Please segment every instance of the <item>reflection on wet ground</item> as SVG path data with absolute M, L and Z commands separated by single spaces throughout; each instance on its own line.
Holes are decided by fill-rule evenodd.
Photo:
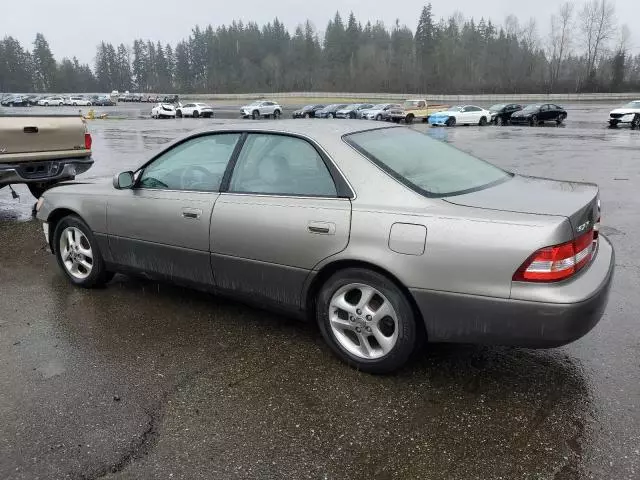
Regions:
M 518 173 L 600 183 L 603 208 L 603 231 L 616 246 L 618 268 L 607 313 L 595 330 L 573 345 L 549 351 L 491 347 L 435 345 L 422 352 L 414 362 L 394 376 L 373 377 L 350 370 L 332 357 L 315 328 L 209 295 L 119 275 L 105 290 L 85 291 L 69 287 L 44 247 L 39 224 L 29 220 L 33 201 L 22 187 L 19 203 L 4 190 L 0 192 L 0 416 L 0 478 L 288 478 L 635 479 L 640 468 L 640 372 L 638 368 L 640 301 L 637 295 L 640 273 L 636 239 L 640 236 L 640 199 L 636 187 L 640 172 L 640 131 L 608 130 L 602 125 L 610 106 L 570 106 L 566 128 L 485 127 L 431 128 L 421 125 L 414 127 Z M 218 120 L 151 121 L 131 118 L 92 123 L 96 164 L 84 178 L 110 177 L 114 172 L 133 168 L 169 139 Z

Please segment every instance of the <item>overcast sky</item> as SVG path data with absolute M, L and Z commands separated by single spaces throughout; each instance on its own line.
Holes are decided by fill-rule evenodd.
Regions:
M 229 23 L 235 19 L 265 23 L 277 16 L 291 32 L 308 17 L 319 31 L 324 31 L 327 22 L 338 9 L 345 19 L 351 10 L 362 23 L 382 19 L 389 27 L 398 19 L 414 31 L 422 6 L 428 2 L 423 0 L 241 0 L 234 1 L 204 0 L 13 0 L 2 0 L 6 4 L 0 17 L 0 35 L 13 35 L 30 49 L 36 32 L 42 32 L 48 40 L 56 58 L 77 56 L 81 61 L 93 64 L 97 42 L 103 40 L 116 44 L 130 44 L 134 38 L 150 39 L 172 44 L 188 36 L 193 25 L 217 25 Z M 435 19 L 460 11 L 466 16 L 478 19 L 483 16 L 501 25 L 508 14 L 516 14 L 523 24 L 530 17 L 536 17 L 541 35 L 548 33 L 550 14 L 556 11 L 561 0 L 432 0 Z M 633 52 L 640 52 L 640 0 L 613 0 L 619 23 L 627 23 L 632 32 L 631 45 Z M 584 0 L 576 0 L 580 5 Z

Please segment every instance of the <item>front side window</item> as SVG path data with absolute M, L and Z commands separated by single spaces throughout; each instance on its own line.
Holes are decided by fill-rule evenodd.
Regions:
M 344 137 L 346 142 L 353 146 L 382 169 L 414 191 L 430 197 L 441 197 L 457 195 L 485 188 L 509 179 L 512 175 L 492 165 L 453 147 L 414 130 L 403 128 L 389 128 L 355 133 Z
M 214 192 L 218 191 L 226 168 L 240 136 L 237 132 L 225 134 L 206 135 L 190 139 L 163 153 L 144 169 L 136 185 L 141 188 Z
M 229 191 L 239 193 L 271 194 L 305 196 L 325 196 L 334 197 L 338 195 L 332 178 L 324 162 L 314 147 L 303 139 L 283 135 L 267 134 L 249 134 L 237 161 L 230 183 Z

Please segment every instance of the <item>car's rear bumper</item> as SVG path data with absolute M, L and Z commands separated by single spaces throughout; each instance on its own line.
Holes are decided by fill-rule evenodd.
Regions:
M 428 338 L 432 342 L 473 343 L 507 345 L 537 348 L 549 348 L 567 344 L 580 338 L 589 332 L 600 320 L 606 307 L 614 272 L 615 256 L 613 248 L 605 237 L 601 237 L 596 257 L 576 278 L 568 282 L 535 287 L 537 297 L 542 298 L 545 286 L 549 289 L 548 301 L 534 301 L 496 298 L 414 289 L 410 289 L 425 322 Z M 559 302 L 564 296 L 566 303 Z
M 52 182 L 75 178 L 75 176 L 85 172 L 92 166 L 94 162 L 91 158 L 65 159 L 45 161 L 36 161 L 19 164 L 10 164 L 6 165 L 0 164 L 0 186 L 12 184 L 19 184 L 48 182 Z

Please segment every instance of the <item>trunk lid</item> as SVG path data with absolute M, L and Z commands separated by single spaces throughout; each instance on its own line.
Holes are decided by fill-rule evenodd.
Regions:
M 489 188 L 466 194 L 444 198 L 447 202 L 458 205 L 476 208 L 540 215 L 562 216 L 568 218 L 576 238 L 593 227 L 600 217 L 599 192 L 597 185 L 585 183 L 558 181 L 550 179 L 516 175 L 509 180 Z
M 4 154 L 13 154 L 81 150 L 85 150 L 85 124 L 80 116 L 0 116 L 0 163 Z

